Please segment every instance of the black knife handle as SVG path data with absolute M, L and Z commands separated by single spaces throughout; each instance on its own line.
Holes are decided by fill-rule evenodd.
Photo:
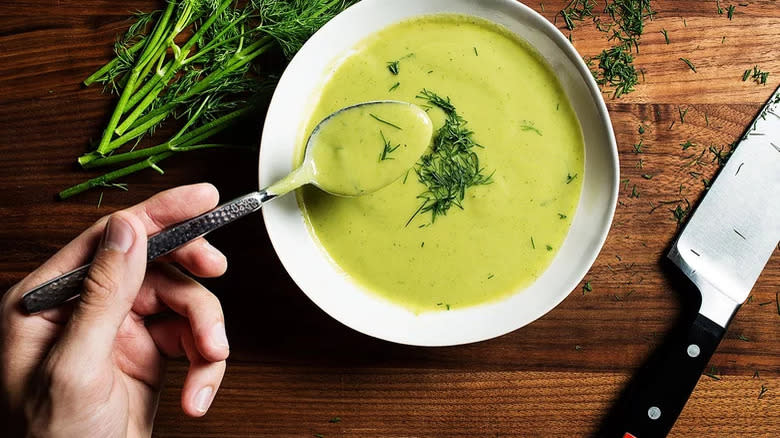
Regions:
M 661 438 L 666 437 L 680 414 L 709 361 L 725 333 L 725 329 L 699 313 L 694 321 L 666 344 L 653 361 L 647 363 L 637 374 L 622 397 L 628 405 L 621 407 L 622 417 L 617 421 L 623 423 L 611 430 L 620 432 L 614 438 Z

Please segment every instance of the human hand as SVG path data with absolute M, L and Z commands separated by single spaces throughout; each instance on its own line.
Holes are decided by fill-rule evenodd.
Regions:
M 150 437 L 160 391 L 164 380 L 166 358 L 185 355 L 191 364 L 182 391 L 182 408 L 187 415 L 202 416 L 207 411 L 222 380 L 229 351 L 221 306 L 217 298 L 202 286 L 167 262 L 174 262 L 197 277 L 218 277 L 226 271 L 227 263 L 223 255 L 201 238 L 165 257 L 162 263 L 146 266 L 147 235 L 210 210 L 218 203 L 218 192 L 209 183 L 176 188 L 163 192 L 140 204 L 101 219 L 6 293 L 0 302 L 0 404 L 10 420 L 0 422 L 11 427 L 11 435 L 63 437 Z M 80 298 L 62 307 L 31 315 L 24 314 L 20 302 L 22 294 L 36 286 L 86 263 L 95 255 Z

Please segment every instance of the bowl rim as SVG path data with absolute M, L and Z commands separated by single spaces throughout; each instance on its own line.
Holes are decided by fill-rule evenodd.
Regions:
M 572 275 L 579 280 L 538 310 L 536 317 L 520 322 L 513 328 L 498 330 L 491 333 L 440 342 L 436 341 L 410 339 L 408 334 L 397 336 L 376 332 L 345 318 L 343 313 L 334 312 L 334 308 L 328 308 L 305 287 L 302 275 L 295 271 L 291 260 L 283 250 L 285 245 L 269 223 L 273 224 L 275 220 L 269 208 L 263 208 L 265 228 L 276 253 L 285 269 L 301 291 L 319 307 L 332 317 L 351 328 L 367 335 L 397 343 L 422 346 L 443 346 L 464 344 L 494 338 L 516 330 L 543 316 L 561 303 L 583 279 L 592 266 L 602 249 L 612 225 L 617 204 L 620 174 L 617 144 L 608 110 L 601 91 L 587 66 L 570 41 L 546 18 L 531 8 L 514 0 L 489 0 L 478 2 L 483 6 L 487 4 L 497 9 L 508 8 L 533 20 L 535 26 L 547 36 L 563 53 L 568 61 L 573 63 L 580 77 L 585 83 L 591 98 L 607 144 L 602 146 L 607 150 L 611 165 L 610 191 L 599 229 L 593 229 L 592 247 Z M 290 63 L 280 79 L 269 106 L 264 125 L 261 145 L 267 144 L 267 127 L 274 119 L 274 110 L 279 104 L 282 92 L 287 88 L 291 69 L 300 68 L 305 64 L 304 57 L 309 56 L 310 46 L 332 27 L 338 25 L 348 17 L 385 3 L 397 3 L 378 0 L 363 0 L 351 6 L 327 23 L 308 40 Z M 262 170 L 267 159 L 266 148 L 261 147 L 258 170 L 260 186 L 267 177 Z M 478 18 L 501 24 L 482 16 L 474 14 Z M 408 15 L 407 19 L 431 14 Z M 582 210 L 582 196 L 576 214 Z M 385 25 L 373 29 L 372 33 L 381 30 Z M 302 215 L 296 201 L 296 210 Z M 574 228 L 574 219 L 568 233 Z M 363 288 L 352 282 L 357 289 Z M 354 40 L 353 46 L 361 41 Z M 446 10 L 439 13 L 451 13 Z M 539 52 L 546 61 L 545 55 Z M 549 270 L 553 262 L 545 270 Z

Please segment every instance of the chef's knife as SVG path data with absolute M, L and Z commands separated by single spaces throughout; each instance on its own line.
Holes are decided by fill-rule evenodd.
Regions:
M 780 240 L 780 86 L 759 114 L 689 220 L 667 256 L 691 281 L 701 293 L 701 307 L 692 324 L 673 339 L 650 369 L 644 369 L 641 381 L 633 382 L 624 398 L 629 404 L 623 407 L 619 438 L 652 438 L 665 437 L 671 429 L 725 332 L 729 322 L 747 297 Z

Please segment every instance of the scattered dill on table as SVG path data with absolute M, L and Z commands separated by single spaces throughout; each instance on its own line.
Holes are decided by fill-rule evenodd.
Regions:
M 651 180 L 653 177 L 653 175 L 647 174 L 642 174 L 642 178 L 643 178 L 647 180 Z
M 670 42 L 669 38 L 668 33 L 665 28 L 660 31 L 663 35 L 666 43 L 668 45 Z
M 334 417 L 329 420 L 329 423 L 337 423 L 341 422 L 341 418 L 337 416 L 338 417 Z
M 746 80 L 751 79 L 756 83 L 762 85 L 766 84 L 770 73 L 763 71 L 756 65 L 751 69 L 747 69 L 744 73 L 742 77 L 743 82 L 748 81 Z
M 603 51 L 594 58 L 599 61 L 596 81 L 600 86 L 608 85 L 614 88 L 613 98 L 617 98 L 624 94 L 634 91 L 634 86 L 638 84 L 638 77 L 636 69 L 633 63 L 633 56 L 622 47 L 615 47 Z
M 727 11 L 727 16 L 729 20 L 732 20 L 736 7 L 733 5 L 729 5 Z
M 720 0 L 716 0 L 716 9 L 718 14 L 721 15 L 725 12 L 724 11 L 722 7 L 720 5 Z
M 584 295 L 587 293 L 592 291 L 593 290 L 591 285 L 589 281 L 587 281 L 583 284 L 582 288 L 583 294 Z
M 683 143 L 680 143 L 680 147 L 681 145 L 683 152 L 691 147 L 695 147 L 697 145 L 694 143 L 690 141 L 692 140 L 687 140 Z
M 420 213 L 431 213 L 431 224 L 438 216 L 445 215 L 453 205 L 462 209 L 466 191 L 470 187 L 491 184 L 493 173 L 486 174 L 485 168 L 480 165 L 480 161 L 475 149 L 482 148 L 473 138 L 473 132 L 467 127 L 467 121 L 459 115 L 449 97 L 442 97 L 430 90 L 424 89 L 416 97 L 443 111 L 446 117 L 443 125 L 435 134 L 431 151 L 421 157 L 414 168 L 419 180 L 427 189 L 417 197 L 421 200 L 420 206 L 407 221 L 406 226 Z
M 687 107 L 684 111 L 678 106 L 677 108 L 679 113 L 681 124 L 684 124 L 685 122 L 685 117 L 689 109 Z
M 643 143 L 643 139 L 639 139 L 641 140 L 637 143 L 633 145 L 633 150 L 635 154 L 638 154 L 643 153 L 643 148 L 644 144 Z
M 587 17 L 593 17 L 593 9 L 596 4 L 594 0 L 571 0 L 560 12 L 560 14 L 563 19 L 565 25 L 568 30 L 572 30 L 576 27 L 574 21 L 582 21 Z
M 691 61 L 686 58 L 680 57 L 679 60 L 680 60 L 686 64 L 693 72 L 697 72 L 695 67 L 692 63 Z
M 632 188 L 632 191 L 630 195 L 629 194 L 629 198 L 640 198 L 640 193 L 637 189 L 637 187 L 635 183 Z

